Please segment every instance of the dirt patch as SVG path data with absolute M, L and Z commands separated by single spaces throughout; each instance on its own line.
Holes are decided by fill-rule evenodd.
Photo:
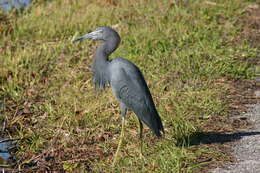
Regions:
M 253 47 L 260 48 L 260 7 L 258 4 L 254 4 L 247 7 L 247 8 L 245 11 L 245 16 L 241 18 L 242 19 L 238 22 L 243 25 L 243 29 L 240 39 L 248 41 L 251 45 Z
M 91 172 L 95 172 L 91 166 L 92 162 L 96 162 L 105 159 L 111 159 L 113 155 L 113 151 L 104 151 L 102 147 L 98 144 L 107 140 L 112 137 L 111 134 L 106 133 L 102 135 L 97 137 L 96 136 L 92 136 L 91 140 L 85 138 L 77 141 L 70 141 L 68 145 L 73 146 L 69 148 L 65 146 L 60 142 L 61 140 L 59 136 L 50 147 L 46 148 L 42 153 L 38 155 L 34 155 L 34 157 L 28 156 L 27 160 L 29 160 L 29 162 L 18 163 L 24 167 L 24 171 L 29 172 L 50 172 L 54 171 L 59 172 L 64 172 L 72 170 L 78 170 L 79 172 L 83 171 Z M 77 145 L 75 146 L 75 142 Z
M 254 104 L 257 102 L 257 98 L 255 97 L 254 92 L 256 89 L 256 82 L 252 80 L 242 81 L 234 81 L 223 80 L 223 82 L 227 83 L 231 86 L 229 92 L 228 99 L 223 99 L 230 105 L 228 113 L 228 117 L 222 116 L 216 116 L 211 118 L 203 127 L 201 133 L 195 134 L 193 139 L 195 139 L 191 141 L 192 148 L 197 149 L 195 148 L 203 146 L 211 149 L 203 153 L 200 158 L 195 162 L 202 163 L 202 167 L 195 172 L 207 172 L 212 169 L 219 167 L 223 167 L 227 163 L 233 163 L 237 162 L 237 158 L 231 153 L 233 152 L 232 145 L 239 140 L 245 137 L 250 136 L 260 135 L 260 133 L 243 131 L 243 129 L 247 129 L 252 124 L 248 117 L 244 115 L 248 110 L 247 105 L 250 104 Z M 213 159 L 211 150 L 217 151 Z
M 10 18 L 5 15 L 0 13 L 0 33 L 5 33 L 2 35 L 7 35 L 11 33 L 13 30 L 13 28 L 11 24 Z
M 225 168 L 219 168 L 214 170 L 213 172 L 216 173 L 239 173 L 237 172 L 244 173 L 246 172 L 251 173 L 258 173 L 260 170 L 260 149 L 259 151 L 260 142 L 259 138 L 260 134 L 260 106 L 259 102 L 256 104 L 249 105 L 249 110 L 245 115 L 252 123 L 253 121 L 253 125 L 248 128 L 247 130 L 241 131 L 242 134 L 246 134 L 237 143 L 233 144 L 232 149 L 235 158 L 236 158 L 237 162 L 232 164 L 227 164 L 226 163 Z M 260 94 L 256 91 L 255 93 L 256 97 L 260 98 Z

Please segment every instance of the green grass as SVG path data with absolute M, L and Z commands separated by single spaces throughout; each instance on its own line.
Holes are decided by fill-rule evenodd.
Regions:
M 110 89 L 102 93 L 96 93 L 92 85 L 90 68 L 95 47 L 100 43 L 87 41 L 77 44 L 70 43 L 73 38 L 105 25 L 115 27 L 122 37 L 121 45 L 112 57 L 124 57 L 130 60 L 140 67 L 146 79 L 165 127 L 166 133 L 165 139 L 157 140 L 147 128 L 145 132 L 145 160 L 138 158 L 138 124 L 132 112 L 128 114 L 126 128 L 125 139 L 119 161 L 115 169 L 120 172 L 192 172 L 202 166 L 195 160 L 205 153 L 211 153 L 210 157 L 216 157 L 220 154 L 203 146 L 190 150 L 189 141 L 189 136 L 201 130 L 211 117 L 226 116 L 228 106 L 225 102 L 225 96 L 228 92 L 228 84 L 216 81 L 231 79 L 250 79 L 253 75 L 249 64 L 245 61 L 256 55 L 257 50 L 249 46 L 247 42 L 234 43 L 235 37 L 240 34 L 241 28 L 238 21 L 250 1 L 242 0 L 233 1 L 213 0 L 213 5 L 204 0 L 182 1 L 170 4 L 167 0 L 159 1 L 140 0 L 132 1 L 122 0 L 88 1 L 82 0 L 74 1 L 68 0 L 42 1 L 38 0 L 32 5 L 29 10 L 8 15 L 10 25 L 3 25 L 4 31 L 0 38 L 0 85 L 0 96 L 7 108 L 4 116 L 7 121 L 7 126 L 4 132 L 14 138 L 23 138 L 19 143 L 19 149 L 16 154 L 19 159 L 18 167 L 40 171 L 47 167 L 53 170 L 64 170 L 72 172 L 81 170 L 99 172 L 109 172 L 113 154 L 116 149 L 120 132 L 120 116 L 118 104 Z

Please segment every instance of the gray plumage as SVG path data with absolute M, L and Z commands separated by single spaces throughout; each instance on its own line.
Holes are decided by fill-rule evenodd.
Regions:
M 95 31 L 76 39 L 73 42 L 89 38 L 89 39 L 100 40 L 105 42 L 97 48 L 93 64 L 92 63 L 93 77 L 93 81 L 96 87 L 102 90 L 104 90 L 106 86 L 111 86 L 113 93 L 120 103 L 121 114 L 123 118 L 128 110 L 132 110 L 137 116 L 139 120 L 140 124 L 140 128 L 142 128 L 142 122 L 146 124 L 154 133 L 156 136 L 160 137 L 162 132 L 164 132 L 163 126 L 159 115 L 154 104 L 153 100 L 147 85 L 143 76 L 141 72 L 138 67 L 128 60 L 123 58 L 115 58 L 111 60 L 108 59 L 110 54 L 115 51 L 118 46 L 120 42 L 120 37 L 117 32 L 113 29 L 109 27 L 98 27 Z M 140 138 L 142 135 L 140 133 Z

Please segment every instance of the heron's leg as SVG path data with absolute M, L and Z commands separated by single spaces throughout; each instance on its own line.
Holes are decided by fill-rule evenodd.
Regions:
M 114 157 L 112 165 L 112 167 L 114 167 L 117 160 L 118 154 L 120 150 L 124 136 L 124 129 L 125 121 L 125 117 L 127 110 L 126 106 L 122 103 L 120 103 L 120 107 L 122 119 L 122 125 L 120 137 L 117 149 L 115 154 Z
M 143 125 L 140 119 L 138 117 L 139 123 L 140 137 L 139 135 L 140 139 L 140 157 L 143 157 Z

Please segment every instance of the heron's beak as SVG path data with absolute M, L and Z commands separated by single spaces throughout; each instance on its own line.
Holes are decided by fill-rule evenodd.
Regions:
M 99 40 L 101 38 L 101 34 L 102 34 L 100 30 L 96 30 L 98 31 L 94 31 L 83 36 L 75 39 L 71 42 L 75 42 L 86 39 L 90 39 Z

